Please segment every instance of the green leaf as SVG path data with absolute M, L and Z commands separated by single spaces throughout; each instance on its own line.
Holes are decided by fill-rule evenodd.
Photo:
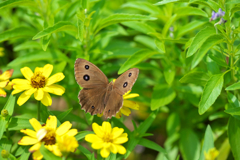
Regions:
M 9 117 L 10 116 L 12 116 L 14 109 L 16 98 L 17 97 L 11 94 L 10 95 L 7 102 L 4 107 L 4 109 L 8 110 Z
M 84 138 L 85 138 L 86 135 L 90 134 L 94 134 L 94 132 L 92 131 L 82 131 L 78 133 L 75 137 L 77 140 L 78 141 Z
M 207 27 L 203 29 L 197 33 L 192 42 L 189 48 L 187 53 L 187 57 L 189 57 L 193 55 L 201 46 L 208 38 L 209 37 L 214 34 L 215 34 L 216 31 L 215 30 L 213 27 Z
M 136 21 L 131 21 L 133 22 L 126 22 L 120 23 L 123 25 L 133 29 L 142 33 L 147 34 L 151 32 L 155 32 L 155 29 L 145 23 L 140 22 Z
M 27 37 L 25 38 L 31 37 L 37 32 L 31 28 L 27 27 L 17 27 L 19 28 L 10 29 L 5 31 L 1 33 L 0 34 L 0 42 L 6 41 L 12 39 L 23 38 Z
M 224 66 L 222 67 L 228 68 L 228 66 L 226 62 L 226 57 L 221 54 L 223 53 L 217 52 L 210 52 L 209 57 L 216 62 L 219 66 Z
M 49 150 L 45 148 L 44 144 L 42 144 L 40 148 L 40 151 L 43 156 L 46 160 L 54 160 L 52 159 L 57 160 L 62 160 L 62 158 L 55 155 L 50 151 Z
M 240 115 L 240 107 L 235 107 L 237 108 L 230 108 L 224 111 L 225 112 L 231 115 Z
M 206 84 L 210 77 L 209 76 L 206 72 L 194 70 L 192 71 L 191 71 L 183 76 L 179 81 L 182 83 L 192 83 L 198 85 L 204 86 Z
M 177 14 L 178 17 L 187 16 L 196 15 L 206 17 L 208 17 L 207 13 L 200 9 L 195 7 L 182 7 L 178 9 L 175 14 Z
M 204 152 L 208 153 L 206 152 L 210 151 L 208 150 L 214 148 L 214 142 L 213 133 L 211 128 L 210 125 L 208 125 L 206 130 L 205 133 L 204 140 L 200 156 L 201 157 L 197 160 L 205 160 Z
M 237 119 L 233 117 L 230 117 L 228 125 L 228 133 L 229 141 L 231 148 L 231 149 L 234 159 L 240 159 L 240 138 L 239 140 L 240 134 L 240 128 L 239 123 L 240 125 L 240 120 Z
M 0 140 L 2 138 L 3 134 L 6 129 L 7 120 L 6 122 L 5 118 L 1 117 L 0 117 Z
M 137 14 L 113 14 L 106 18 L 101 21 L 98 28 L 97 29 L 94 33 L 95 35 L 102 29 L 110 25 L 122 22 L 130 21 L 147 20 L 155 20 L 158 18 L 143 15 Z
M 157 15 L 161 13 L 162 13 L 160 9 L 158 9 L 160 8 L 148 2 L 140 1 L 131 1 L 126 3 L 125 3 L 121 6 L 124 8 L 132 8 L 140 10 L 153 14 L 157 14 Z
M 47 48 L 51 39 L 51 34 L 48 35 L 41 38 L 41 39 L 42 48 L 45 52 Z
M 164 152 L 162 153 L 167 154 L 166 150 L 161 147 L 161 146 L 154 142 L 144 138 L 141 138 L 138 144 L 151 149 L 154 150 L 158 151 L 159 152 Z
M 171 18 L 169 18 L 167 22 L 165 24 L 162 31 L 162 35 L 164 38 L 167 37 L 167 33 L 169 32 L 169 28 L 171 27 L 173 23 L 177 18 L 177 14 L 173 14 L 175 15 L 171 16 Z
M 126 149 L 127 151 L 125 154 L 124 159 L 128 159 L 127 158 L 132 152 L 134 148 L 135 148 L 139 141 L 139 139 L 134 137 L 131 133 L 129 136 L 129 138 L 128 145 Z
M 27 49 L 41 49 L 41 44 L 40 46 L 39 42 L 33 41 L 27 41 L 25 42 L 20 44 L 15 47 L 14 46 L 14 51 L 19 51 Z
M 13 130 L 19 130 L 28 128 L 29 129 L 33 129 L 33 128 L 29 122 L 29 119 L 21 118 L 17 118 L 13 117 L 10 122 L 8 128 L 10 131 Z
M 142 44 L 148 48 L 154 50 L 158 49 L 157 48 L 154 42 L 154 38 L 153 38 L 149 36 L 142 35 L 138 35 L 134 37 L 134 41 L 138 42 Z
M 116 154 L 114 154 L 110 152 L 110 155 L 104 160 L 116 160 Z
M 200 61 L 202 60 L 205 55 L 209 50 L 210 49 L 217 44 L 221 43 L 224 40 L 222 36 L 217 34 L 213 34 L 215 35 L 212 35 L 209 37 L 208 38 L 202 45 L 198 52 L 197 53 L 196 55 L 195 53 L 193 60 L 192 59 L 191 69 L 192 69 L 197 66 Z
M 36 34 L 32 39 L 35 40 L 48 35 L 56 32 L 65 31 L 73 31 L 77 33 L 78 31 L 77 32 L 77 27 L 75 26 L 70 22 L 66 21 L 61 21 L 57 23 L 52 26 L 45 29 Z
M 212 104 L 214 104 L 214 103 L 219 95 L 220 95 L 222 88 L 224 80 L 223 75 L 224 77 L 224 73 L 222 74 L 213 75 L 208 81 L 204 88 L 199 105 L 199 114 L 201 115 L 207 111 Z
M 235 90 L 240 89 L 240 81 L 238 82 L 233 84 L 227 87 L 225 90 Z
M 180 150 L 182 154 L 184 160 L 197 160 L 199 158 L 200 154 L 200 143 L 197 136 L 192 130 L 188 129 L 183 129 L 180 133 Z
M 170 3 L 179 2 L 188 2 L 188 0 L 163 0 L 153 5 L 162 5 Z
M 62 114 L 57 115 L 57 119 L 60 121 L 61 121 L 71 112 L 73 108 L 68 109 L 67 111 L 60 113 Z
M 175 71 L 176 73 L 175 68 L 172 64 L 172 66 L 168 65 L 168 66 L 164 68 L 164 75 L 166 82 L 170 85 L 171 85 L 173 81 L 175 76 Z
M 236 96 L 235 97 L 232 93 L 228 92 L 227 95 L 228 101 L 231 108 L 240 107 L 240 103 Z
M 2 1 L 4 2 L 0 3 L 0 9 L 3 9 L 7 7 L 10 7 L 22 5 L 32 5 L 30 6 L 35 5 L 37 4 L 33 1 L 31 0 L 5 0 L 7 1 Z
M 78 148 L 88 159 L 89 160 L 90 160 L 92 156 L 91 152 L 81 145 L 79 145 Z
M 164 84 L 159 84 L 154 87 L 152 96 L 151 101 L 151 110 L 155 110 L 162 106 L 166 105 L 172 102 L 176 96 L 176 92 L 168 85 Z
M 25 147 L 24 145 L 24 152 L 21 154 L 20 159 L 20 160 L 24 160 L 28 159 L 31 153 L 31 152 L 28 151 L 29 147 Z
M 151 113 L 148 118 L 141 123 L 138 128 L 138 132 L 136 133 L 138 133 L 140 137 L 144 134 L 145 134 L 148 129 L 152 124 L 155 119 L 158 112 L 159 111 L 155 111 Z
M 123 128 L 124 129 L 124 133 L 125 131 L 129 136 L 131 133 L 131 131 L 118 119 L 114 117 L 112 117 L 111 121 L 115 124 L 113 125 L 120 127 L 118 128 Z
M 159 40 L 160 39 L 155 39 L 155 43 L 157 47 L 159 50 L 159 52 L 164 54 L 166 51 L 165 52 L 165 47 L 164 42 Z
M 135 53 L 130 57 L 128 59 L 121 67 L 118 72 L 118 74 L 120 74 L 124 72 L 135 65 L 148 58 L 155 54 L 158 54 L 158 52 L 144 49 L 144 50 L 137 51 L 136 53 Z
M 208 7 L 209 7 L 216 12 L 218 12 L 218 9 L 221 8 L 219 4 L 216 2 L 212 0 L 203 1 L 201 0 L 192 0 L 188 3 L 192 4 L 193 3 L 207 6 Z
M 60 60 L 69 61 L 69 58 L 67 56 L 60 52 L 56 50 L 54 52 L 42 51 L 36 51 L 38 52 L 34 51 L 33 53 L 28 53 L 27 55 L 21 56 L 18 57 L 9 63 L 8 62 L 8 67 L 12 67 L 23 64 L 31 62 L 34 62 L 44 60 Z

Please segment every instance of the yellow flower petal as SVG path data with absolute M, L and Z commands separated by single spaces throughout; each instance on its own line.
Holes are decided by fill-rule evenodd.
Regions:
M 129 116 L 131 114 L 131 110 L 128 108 L 123 106 L 121 109 L 121 113 L 127 116 Z
M 33 118 L 29 120 L 30 123 L 36 132 L 38 132 L 42 127 L 42 125 L 38 122 L 40 121 L 38 121 L 34 118 Z
M 25 136 L 17 143 L 20 145 L 32 145 L 38 143 L 38 140 L 35 138 L 27 136 Z
M 109 149 L 110 149 L 111 152 L 115 154 L 119 151 L 118 150 L 115 144 L 111 144 Z
M 121 118 L 122 114 L 121 115 L 121 110 L 118 112 L 117 113 L 115 117 L 117 118 Z
M 33 153 L 34 152 L 35 152 L 40 149 L 41 145 L 41 142 L 39 142 L 35 144 L 29 149 L 29 152 Z
M 103 142 L 93 142 L 91 146 L 93 149 L 99 149 L 103 148 Z
M 40 151 L 41 150 L 38 150 L 34 152 L 32 156 L 33 156 L 33 160 L 40 160 L 44 157 L 43 156 Z
M 29 84 L 30 85 L 31 84 L 29 80 L 23 79 L 13 79 L 12 82 L 13 83 L 16 85 L 21 84 L 19 85 Z
M 12 90 L 13 88 L 13 83 L 10 81 L 5 88 L 5 89 L 9 90 Z
M 14 70 L 12 69 L 10 69 L 4 72 L 4 73 L 0 75 L 0 79 L 1 81 L 4 80 L 8 80 L 12 75 Z
M 17 101 L 17 104 L 20 106 L 24 104 L 30 97 L 30 95 L 26 95 L 26 91 L 22 93 L 19 97 Z
M 47 80 L 46 86 L 48 86 L 60 81 L 63 79 L 64 79 L 65 75 L 64 77 L 63 73 L 57 73 L 55 74 L 49 78 Z
M 53 68 L 53 65 L 49 64 L 46 64 L 43 68 L 43 77 L 44 75 L 47 79 L 49 77 L 52 72 Z
M 50 93 L 44 92 L 44 95 L 41 101 L 41 103 L 42 103 L 46 106 L 51 106 L 52 102 L 51 96 L 48 94 Z
M 103 131 L 107 132 L 104 134 L 108 134 L 109 133 L 110 134 L 112 130 L 111 125 L 109 122 L 104 121 L 102 124 L 102 127 Z
M 72 124 L 68 121 L 65 122 L 58 127 L 56 131 L 56 134 L 60 136 L 68 132 L 69 130 L 72 126 Z
M 52 85 L 44 87 L 43 90 L 46 92 L 52 93 L 57 95 L 61 95 L 65 92 L 65 88 L 61 86 L 56 84 L 52 84 Z
M 3 80 L 5 81 L 1 81 L 0 84 L 0 88 L 2 88 L 6 87 L 9 81 L 10 80 Z
M 139 106 L 136 102 L 128 100 L 124 100 L 123 105 L 125 107 L 127 107 L 135 110 L 139 110 Z
M 36 132 L 32 130 L 28 129 L 22 129 L 19 131 L 31 137 L 36 138 Z
M 34 73 L 41 72 L 43 72 L 43 68 L 41 67 L 36 67 L 34 71 Z
M 28 67 L 23 67 L 25 68 L 21 68 L 20 70 L 23 75 L 27 80 L 31 81 L 31 76 L 32 78 L 33 74 L 32 70 Z
M 52 145 L 52 151 L 55 155 L 60 157 L 61 155 L 62 157 L 62 154 L 59 149 L 57 145 Z
M 35 88 L 31 88 L 29 89 L 24 93 L 27 95 L 31 95 L 38 90 Z
M 19 85 L 21 84 L 17 84 L 13 86 L 14 89 L 21 90 L 27 90 L 32 88 L 32 86 L 28 84 L 23 84 Z
M 114 127 L 112 131 L 113 139 L 114 139 L 120 136 L 124 131 L 124 129 L 116 127 Z
M 6 97 L 6 92 L 2 89 L 0 87 L 0 97 Z
M 94 134 L 89 134 L 85 136 L 85 140 L 88 142 L 93 143 L 98 143 L 96 142 L 103 143 L 103 140 L 96 135 Z
M 110 150 L 106 148 L 102 148 L 100 152 L 100 153 L 103 158 L 107 158 L 110 154 Z
M 25 90 L 21 90 L 15 89 L 12 91 L 12 95 L 19 93 Z
M 98 123 L 93 123 L 92 126 L 92 128 L 96 135 L 101 138 L 105 135 L 104 134 L 102 127 L 97 124 Z
M 55 131 L 57 127 L 57 120 L 56 116 L 52 116 L 50 115 L 47 120 L 46 123 L 46 127 L 49 128 L 53 129 Z
M 128 141 L 128 138 L 126 137 L 120 137 L 113 140 L 114 145 L 115 144 L 122 144 Z
M 74 136 L 78 133 L 77 129 L 70 129 L 66 134 L 69 136 Z
M 126 95 L 123 96 L 123 99 L 127 99 L 134 98 L 139 96 L 139 94 L 133 93 Z
M 125 154 L 126 153 L 126 149 L 121 145 L 115 145 L 117 148 L 119 154 Z
M 38 88 L 36 92 L 34 94 L 35 99 L 40 101 L 41 100 L 43 99 L 44 93 L 42 88 Z

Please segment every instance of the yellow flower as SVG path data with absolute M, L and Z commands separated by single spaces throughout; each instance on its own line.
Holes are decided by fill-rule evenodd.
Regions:
M 42 143 L 44 143 L 44 146 L 54 154 L 57 156 L 62 156 L 62 153 L 59 148 L 57 142 L 56 144 L 57 139 L 61 139 L 61 138 L 66 136 L 73 137 L 78 133 L 76 129 L 69 129 L 73 126 L 72 125 L 69 121 L 67 121 L 62 124 L 57 128 L 57 118 L 54 116 L 49 116 L 44 127 L 34 118 L 30 119 L 29 121 L 35 131 L 28 129 L 23 129 L 20 131 L 24 133 L 28 136 L 24 136 L 18 143 L 20 145 L 34 145 L 28 150 L 34 154 L 32 155 L 34 160 L 41 160 L 43 157 L 39 149 L 40 149 Z M 74 148 L 71 146 L 65 146 L 68 148 Z M 71 144 L 67 143 L 69 144 L 67 145 L 73 145 Z
M 219 151 L 215 148 L 212 148 L 207 151 L 209 152 L 204 151 L 205 160 L 215 160 L 215 158 L 219 155 Z
M 85 140 L 91 143 L 92 143 L 91 147 L 96 150 L 101 149 L 100 153 L 103 158 L 105 158 L 109 156 L 110 152 L 114 153 L 114 154 L 118 153 L 120 154 L 124 154 L 126 153 L 126 149 L 120 144 L 122 144 L 128 141 L 128 137 L 127 133 L 123 133 L 124 131 L 124 129 L 116 127 L 115 126 L 112 130 L 111 124 L 108 122 L 103 122 L 101 127 L 97 123 L 93 123 L 92 125 L 93 131 L 96 133 L 94 134 L 89 134 L 85 136 Z
M 65 88 L 59 85 L 53 83 L 55 83 L 61 81 L 65 76 L 61 73 L 57 73 L 50 77 L 49 77 L 53 69 L 53 65 L 48 64 L 43 67 L 44 68 L 36 67 L 34 73 L 32 71 L 29 67 L 20 68 L 23 75 L 26 79 L 13 79 L 12 81 L 14 84 L 13 89 L 14 87 L 14 92 L 13 90 L 12 94 L 16 94 L 20 92 L 24 91 L 20 96 L 18 99 L 17 104 L 20 106 L 24 104 L 30 97 L 33 93 L 35 98 L 35 99 L 42 102 L 45 106 L 49 106 L 52 104 L 52 100 L 50 95 L 48 94 L 50 93 L 58 95 L 62 95 L 65 91 Z
M 123 105 L 122 107 L 116 115 L 116 118 L 120 118 L 122 115 L 123 114 L 127 116 L 129 116 L 131 114 L 131 110 L 129 108 L 136 110 L 139 110 L 139 106 L 136 102 L 128 100 L 126 99 L 129 99 L 134 98 L 139 96 L 139 94 L 135 93 L 131 93 L 130 95 L 131 90 L 128 91 L 128 92 L 123 95 Z M 104 114 L 102 112 L 101 114 L 97 114 L 98 117 L 100 117 Z M 116 79 L 114 79 L 113 82 L 114 83 Z
M 0 57 L 3 57 L 4 55 L 4 51 L 3 53 L 4 49 L 5 48 L 0 47 Z
M 9 90 L 10 88 L 11 90 L 11 84 L 9 79 L 12 75 L 14 70 L 13 69 L 9 69 L 11 70 L 8 70 L 2 73 L 1 69 L 0 72 L 0 97 L 6 97 L 6 92 L 2 89 L 4 88 Z
M 57 138 L 57 145 L 59 149 L 63 154 L 67 154 L 69 152 L 74 152 L 79 145 L 78 142 L 75 137 L 66 135 L 58 137 Z

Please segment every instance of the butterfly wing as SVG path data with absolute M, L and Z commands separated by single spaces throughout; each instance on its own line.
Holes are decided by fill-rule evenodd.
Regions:
M 121 95 L 123 95 L 130 90 L 131 90 L 131 89 L 135 82 L 137 78 L 139 73 L 139 69 L 137 68 L 133 68 L 131 69 L 130 69 L 122 74 L 122 75 L 118 77 L 114 83 L 113 88 L 113 90 L 115 90 Z
M 104 74 L 98 67 L 86 60 L 78 58 L 75 62 L 75 67 L 74 65 L 75 73 L 75 77 L 78 84 L 84 88 L 79 92 L 79 102 L 81 105 L 83 110 L 92 114 L 102 113 L 104 109 L 104 100 L 108 83 L 108 79 L 107 78 Z
M 105 109 L 104 108 L 104 113 L 102 114 L 106 117 L 104 118 L 111 118 L 111 117 L 116 115 L 117 111 L 118 113 L 119 111 L 123 105 L 123 96 L 119 94 L 116 90 L 112 90 L 107 96 L 108 97 Z

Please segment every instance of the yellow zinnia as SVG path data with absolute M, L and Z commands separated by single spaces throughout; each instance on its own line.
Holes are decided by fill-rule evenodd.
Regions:
M 79 145 L 78 142 L 75 137 L 71 136 L 70 136 L 66 134 L 66 135 L 58 137 L 57 138 L 57 145 L 59 149 L 61 152 L 62 153 L 65 155 L 66 155 L 70 152 L 74 152 Z
M 6 97 L 6 93 L 3 89 L 3 88 L 7 89 L 11 89 L 12 86 L 9 79 L 12 75 L 14 70 L 13 69 L 9 69 L 11 70 L 8 70 L 2 73 L 1 69 L 0 72 L 0 97 Z
M 95 134 L 89 134 L 85 136 L 85 140 L 91 143 L 92 143 L 91 147 L 96 150 L 101 149 L 100 153 L 103 158 L 105 158 L 109 156 L 110 152 L 114 153 L 114 154 L 118 153 L 120 154 L 124 154 L 126 153 L 126 149 L 120 144 L 122 144 L 128 141 L 128 135 L 127 133 L 123 133 L 124 131 L 124 129 L 116 127 L 112 128 L 110 123 L 108 122 L 104 122 L 103 121 L 102 126 L 100 126 L 96 123 L 94 123 L 92 124 L 93 132 L 94 130 Z
M 36 100 L 41 101 L 45 106 L 49 106 L 52 104 L 52 100 L 50 95 L 48 94 L 50 93 L 58 95 L 62 95 L 65 91 L 65 88 L 59 85 L 53 83 L 55 83 L 61 81 L 65 76 L 61 73 L 57 73 L 50 77 L 49 77 L 53 69 L 53 65 L 48 64 L 43 67 L 44 68 L 36 67 L 34 72 L 33 74 L 32 70 L 28 67 L 21 68 L 21 72 L 26 79 L 13 79 L 12 81 L 14 84 L 13 89 L 14 87 L 14 92 L 13 90 L 12 94 L 16 94 L 23 91 L 26 91 L 22 93 L 18 99 L 17 104 L 20 106 L 24 104 L 30 97 L 33 93 Z
M 218 155 L 219 155 L 219 152 L 216 148 L 212 148 L 207 151 L 209 152 L 204 151 L 205 160 L 215 160 Z
M 44 143 L 44 146 L 54 154 L 57 156 L 62 156 L 62 153 L 58 146 L 57 142 L 57 139 L 61 139 L 66 136 L 73 137 L 78 133 L 76 129 L 69 129 L 73 126 L 72 125 L 69 121 L 67 121 L 62 124 L 57 128 L 57 118 L 54 116 L 49 116 L 44 127 L 34 118 L 30 119 L 29 121 L 30 123 L 33 127 L 35 131 L 28 129 L 23 129 L 20 131 L 24 133 L 28 136 L 24 136 L 18 143 L 20 145 L 34 145 L 28 150 L 34 154 L 32 155 L 34 160 L 39 160 L 43 158 L 43 157 L 39 149 L 40 149 L 42 143 Z M 68 143 L 66 147 L 68 148 L 72 148 L 76 147 L 76 144 L 72 144 Z M 75 146 L 70 146 L 73 145 Z

